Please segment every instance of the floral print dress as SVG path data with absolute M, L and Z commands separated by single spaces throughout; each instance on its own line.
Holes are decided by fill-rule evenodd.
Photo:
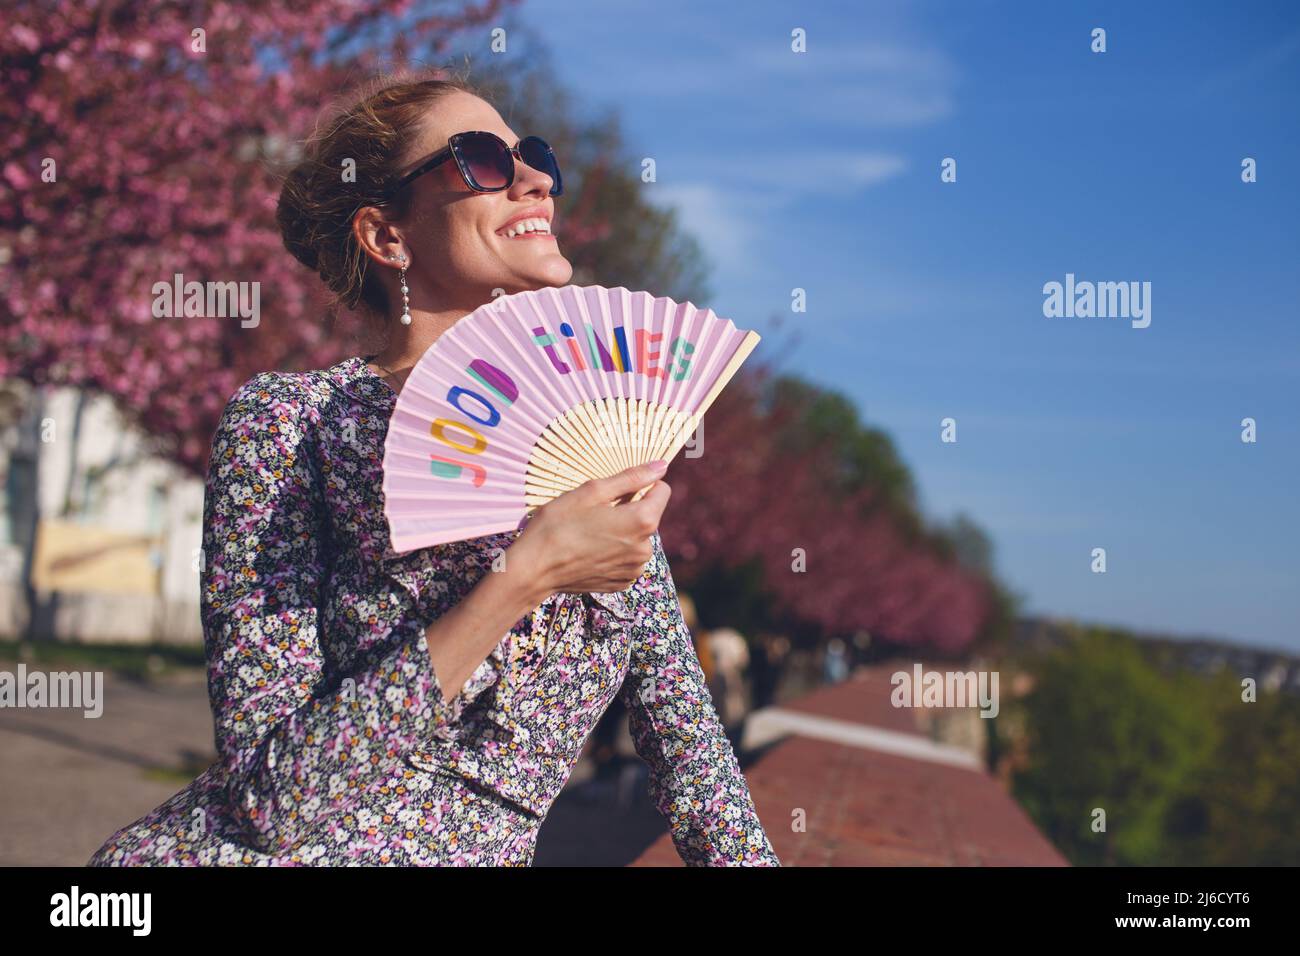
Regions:
M 241 386 L 226 406 L 214 437 L 205 492 L 201 610 L 218 760 L 184 790 L 109 838 L 88 862 L 94 865 L 531 865 L 538 829 L 573 769 L 588 735 L 617 694 L 627 706 L 636 751 L 650 769 L 650 793 L 684 862 L 691 866 L 779 866 L 705 682 L 658 533 L 644 574 L 626 592 L 553 595 L 511 629 L 451 701 L 445 698 L 426 650 L 424 628 L 463 599 L 521 532 L 515 531 L 399 554 L 392 551 L 382 505 L 382 449 L 396 393 L 358 355 L 322 371 L 260 373 Z

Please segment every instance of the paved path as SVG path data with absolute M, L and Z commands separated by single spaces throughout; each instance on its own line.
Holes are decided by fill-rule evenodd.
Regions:
M 153 809 L 182 788 L 216 758 L 203 669 L 194 668 L 145 683 L 104 672 L 102 717 L 86 718 L 80 710 L 0 708 L 0 865 L 82 865 L 114 831 Z M 591 768 L 583 761 L 552 809 L 539 837 L 535 866 L 626 865 L 666 830 L 645 792 L 644 766 L 633 756 L 620 801 L 616 789 L 587 779 Z M 73 664 L 38 665 L 46 672 L 75 669 Z M 16 662 L 0 659 L 0 670 L 16 673 Z
M 0 838 L 0 865 L 82 865 L 115 830 L 148 812 L 180 789 L 215 758 L 204 673 L 198 668 L 146 684 L 104 672 L 102 716 L 88 719 L 81 710 L 0 708 L 0 806 L 4 807 Z M 28 665 L 29 670 L 64 671 L 77 668 L 70 664 Z M 16 661 L 0 660 L 0 670 L 16 673 Z

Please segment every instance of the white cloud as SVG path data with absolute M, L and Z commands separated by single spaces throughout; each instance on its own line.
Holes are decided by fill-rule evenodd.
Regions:
M 652 186 L 648 195 L 653 203 L 677 208 L 681 226 L 693 235 L 720 268 L 743 271 L 752 265 L 751 241 L 778 220 L 778 212 L 811 194 L 849 196 L 854 190 L 869 188 L 898 175 L 908 167 L 905 158 L 893 154 L 844 151 L 795 156 L 779 161 L 773 156 L 736 167 L 727 186 L 705 182 L 660 183 Z M 710 166 L 708 157 L 692 156 L 692 162 Z
M 954 109 L 951 93 L 957 81 L 957 70 L 950 58 L 940 50 L 899 39 L 884 43 L 810 43 L 807 53 L 797 54 L 777 48 L 750 49 L 743 58 L 756 80 L 777 76 L 797 100 L 800 118 L 832 122 L 840 126 L 877 127 L 907 127 L 925 125 L 948 117 Z
M 693 235 L 718 266 L 725 269 L 745 269 L 748 262 L 747 234 L 760 227 L 761 219 L 756 210 L 711 184 L 703 183 L 682 183 L 678 184 L 657 184 L 647 193 L 650 201 L 662 207 L 676 207 L 680 226 Z
M 801 151 L 784 156 L 768 155 L 757 157 L 732 169 L 732 174 L 745 185 L 780 190 L 789 200 L 811 194 L 844 196 L 853 188 L 868 188 L 901 174 L 908 166 L 906 159 L 899 154 L 877 151 L 837 150 Z

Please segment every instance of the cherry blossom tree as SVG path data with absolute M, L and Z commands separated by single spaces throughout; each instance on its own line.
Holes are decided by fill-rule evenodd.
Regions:
M 4 97 L 0 99 L 0 320 L 5 332 L 0 375 L 81 387 L 110 395 L 128 419 L 156 438 L 159 452 L 202 475 L 212 429 L 230 394 L 253 373 L 269 368 L 320 367 L 339 360 L 338 339 L 322 324 L 322 283 L 284 252 L 274 218 L 278 189 L 276 166 L 307 131 L 325 100 L 364 73 L 406 59 L 411 50 L 437 54 L 468 31 L 481 29 L 484 45 L 508 0 L 358 4 L 349 0 L 289 0 L 274 3 L 222 0 L 195 6 L 154 0 L 72 3 L 7 2 L 0 37 Z M 155 317 L 153 287 L 179 273 L 187 281 L 260 283 L 259 319 Z
M 0 27 L 0 294 L 0 378 L 69 385 L 110 395 L 123 414 L 155 439 L 159 453 L 202 476 L 215 421 L 237 385 L 264 368 L 321 368 L 342 358 L 340 337 L 322 321 L 326 296 L 319 280 L 283 250 L 274 214 L 281 170 L 329 97 L 377 68 L 444 53 L 455 40 L 486 43 L 510 0 L 357 4 L 351 0 L 217 1 L 195 7 L 155 0 L 71 4 L 13 0 Z M 990 583 L 925 538 L 908 503 L 909 477 L 881 434 L 858 430 L 854 449 L 837 448 L 829 438 L 853 412 L 815 385 L 788 377 L 770 383 L 761 370 L 735 379 L 706 418 L 706 454 L 677 459 L 670 474 L 675 494 L 663 527 L 684 581 L 707 567 L 761 566 L 768 604 L 783 618 L 838 633 L 863 628 L 900 642 L 946 649 L 967 647 L 988 617 Z M 634 173 L 620 168 L 614 122 L 581 129 L 554 106 L 555 83 L 523 82 L 511 100 L 576 162 L 567 167 L 566 252 L 575 261 L 575 282 L 632 286 L 702 302 L 698 252 L 667 215 L 640 200 Z M 154 288 L 178 274 L 186 281 L 258 283 L 260 319 L 157 317 Z M 519 76 L 537 75 L 532 55 Z
M 838 480 L 837 446 L 828 436 L 813 442 L 792 442 L 789 436 L 808 410 L 794 396 L 818 394 L 815 386 L 787 377 L 775 379 L 768 367 L 743 368 L 704 417 L 698 458 L 691 449 L 676 458 L 666 478 L 674 492 L 662 525 L 676 576 L 686 585 L 707 569 L 755 564 L 761 569 L 761 587 L 770 610 L 789 624 L 811 625 L 824 636 L 865 630 L 893 643 L 953 654 L 966 650 L 985 632 L 995 606 L 996 586 L 988 576 L 958 563 L 935 539 L 917 532 L 920 517 L 907 511 L 897 494 L 863 476 L 851 487 Z

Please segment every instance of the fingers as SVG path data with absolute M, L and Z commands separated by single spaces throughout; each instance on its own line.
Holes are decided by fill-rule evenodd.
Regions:
M 603 501 L 612 501 L 632 494 L 649 485 L 664 474 L 666 470 L 666 461 L 657 467 L 652 463 L 626 469 L 608 478 L 598 479 L 592 483 Z
M 671 487 L 665 482 L 661 480 L 655 482 L 641 499 L 634 503 L 634 507 L 640 508 L 650 514 L 656 527 L 662 514 L 666 507 L 671 496 Z
M 625 590 L 637 582 L 646 571 L 647 566 L 653 559 L 653 548 L 650 539 L 647 537 L 636 545 L 631 561 L 624 569 L 624 573 L 628 576 L 621 581 L 618 590 Z
M 647 539 L 656 531 L 671 494 L 671 487 L 662 481 L 655 481 L 642 499 L 612 509 L 612 518 L 619 523 L 624 533 L 639 539 Z

